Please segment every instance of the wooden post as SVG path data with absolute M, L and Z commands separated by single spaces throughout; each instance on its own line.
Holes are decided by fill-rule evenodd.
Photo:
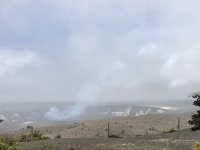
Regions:
M 108 137 L 110 137 L 110 122 L 108 122 L 108 130 L 107 128 L 108 133 Z
M 180 131 L 180 117 L 178 117 L 178 119 L 177 130 Z
M 31 135 L 33 138 L 33 125 L 31 128 Z
M 27 129 L 31 129 L 31 138 L 33 138 L 33 126 L 28 125 L 27 128 Z

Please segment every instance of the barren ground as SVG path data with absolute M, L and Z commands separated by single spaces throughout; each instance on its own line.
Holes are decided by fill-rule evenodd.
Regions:
M 177 115 L 171 114 L 156 114 L 154 115 L 150 115 L 135 117 L 130 117 L 112 118 L 104 120 L 85 121 L 79 122 L 75 122 L 71 124 L 61 125 L 52 127 L 48 127 L 40 128 L 39 130 L 51 139 L 40 141 L 24 143 L 20 143 L 17 149 L 20 150 L 52 149 L 53 150 L 64 150 L 72 148 L 79 150 L 123 150 L 144 149 L 148 150 L 153 149 L 162 149 L 166 148 L 167 150 L 174 149 L 186 150 L 191 148 L 195 141 L 200 141 L 200 132 L 198 131 L 193 132 L 189 130 L 189 126 L 187 122 L 191 116 L 188 114 L 181 114 Z M 110 133 L 117 135 L 122 138 L 107 138 L 107 126 L 108 120 L 110 123 Z M 177 124 L 178 116 L 180 116 L 181 121 L 180 125 L 181 131 L 177 131 L 170 133 L 168 132 L 172 129 L 177 129 Z M 63 137 L 60 139 L 54 139 L 54 137 L 59 134 Z M 29 132 L 24 130 L 23 130 L 20 132 Z

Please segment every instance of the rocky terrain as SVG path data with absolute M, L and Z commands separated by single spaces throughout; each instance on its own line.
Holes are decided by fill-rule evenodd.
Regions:
M 27 143 L 20 143 L 20 144 L 17 149 L 22 150 L 31 150 L 42 149 L 63 150 L 71 149 L 80 150 L 160 150 L 164 149 L 169 150 L 190 150 L 192 146 L 195 142 L 196 141 L 200 139 L 200 133 L 198 132 L 194 132 L 187 130 L 183 130 L 183 131 L 171 133 L 164 133 L 156 135 L 147 135 L 137 136 L 130 138 L 106 138 L 108 137 L 102 138 L 103 137 L 95 138 L 76 138 L 58 139 L 39 141 Z
M 83 150 L 120 150 L 147 149 L 145 150 L 154 149 L 165 149 L 169 150 L 176 149 L 185 150 L 190 149 L 195 142 L 200 140 L 200 131 L 193 131 L 189 130 L 189 126 L 187 122 L 190 118 L 190 114 L 150 114 L 152 115 L 147 115 L 135 117 L 120 117 L 98 120 L 88 121 L 74 122 L 69 124 L 39 128 L 40 132 L 51 138 L 46 140 L 41 141 L 29 142 L 20 143 L 16 149 L 23 150 L 34 150 L 36 149 L 41 150 L 45 149 L 60 150 L 72 149 Z M 111 137 L 108 137 L 108 121 L 110 124 L 110 135 L 115 135 L 115 138 Z M 180 131 L 177 131 L 177 121 L 180 116 Z M 25 133 L 30 132 L 26 129 L 19 131 Z M 56 138 L 59 134 L 61 138 Z

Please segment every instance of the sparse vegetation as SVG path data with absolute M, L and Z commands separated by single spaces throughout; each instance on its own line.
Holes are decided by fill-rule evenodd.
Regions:
M 39 130 L 36 130 L 32 133 L 34 134 L 27 134 L 29 135 L 23 134 L 21 135 L 19 141 L 22 142 L 27 142 L 41 140 L 49 139 L 49 137 L 44 136 L 42 133 L 41 134 Z
M 193 146 L 192 145 L 192 150 L 199 150 L 200 148 L 200 142 L 195 142 Z
M 3 142 L 0 142 L 0 150 L 6 150 L 10 149 L 10 146 L 7 144 Z
M 22 134 L 20 137 L 19 141 L 22 142 L 28 142 L 32 141 L 32 137 L 31 134 L 25 135 L 27 134 Z
M 5 138 L 1 138 L 0 141 L 0 150 L 16 150 L 15 146 L 19 143 L 18 142 L 15 138 L 11 137 L 3 137 Z
M 191 128 L 194 132 L 196 130 L 200 130 L 200 110 L 197 110 L 197 114 L 193 114 L 191 118 L 192 119 L 187 122 L 193 127 Z M 200 92 L 197 92 L 193 94 L 192 97 L 193 98 L 195 99 L 193 103 L 193 105 L 200 107 Z
M 61 137 L 61 134 L 59 133 L 53 138 L 58 139 L 62 138 Z
M 173 128 L 168 131 L 170 133 L 177 131 Z
M 49 138 L 45 136 L 41 133 L 40 132 L 39 130 L 35 130 L 32 135 L 31 133 L 27 135 L 25 134 L 23 134 L 18 137 L 9 136 L 5 136 L 0 138 L 0 150 L 16 150 L 16 146 L 20 143 L 18 142 L 27 142 L 40 140 L 49 139 Z M 41 147 L 37 149 L 39 150 L 49 150 L 49 146 L 48 149 L 46 145 L 46 149 L 45 148 L 45 146 L 41 146 Z
M 172 133 L 176 131 L 174 128 L 171 128 L 171 129 L 167 131 L 163 131 L 163 133 Z
M 150 127 L 149 129 L 148 127 L 148 130 L 153 131 L 157 131 L 154 127 Z
M 118 135 L 114 134 L 110 134 L 109 137 L 110 138 L 123 138 Z
M 40 150 L 52 150 L 52 146 L 48 145 L 40 145 L 42 146 L 38 146 L 37 149 Z
M 96 121 L 89 122 L 86 127 L 82 126 L 82 123 L 78 123 L 78 128 L 71 128 L 71 132 L 67 127 L 75 126 L 73 123 L 65 126 L 66 127 L 60 126 L 44 128 L 40 128 L 40 130 L 35 129 L 36 131 L 33 130 L 32 135 L 29 130 L 23 130 L 20 132 L 13 133 L 10 137 L 14 136 L 17 138 L 5 139 L 6 143 L 15 144 L 12 146 L 8 146 L 10 145 L 4 143 L 0 145 L 4 148 L 0 148 L 0 150 L 15 150 L 15 146 L 17 150 L 60 150 L 73 148 L 75 149 L 97 149 L 101 150 L 118 149 L 134 149 L 137 147 L 141 149 L 161 149 L 168 148 L 164 150 L 171 149 L 190 149 L 193 147 L 194 150 L 198 149 L 196 147 L 200 148 L 197 142 L 194 146 L 194 141 L 199 141 L 200 137 L 199 133 L 188 130 L 189 126 L 186 122 L 189 120 L 189 116 L 185 119 L 183 121 L 187 128 L 183 128 L 180 132 L 171 133 L 176 130 L 176 122 L 177 116 L 169 114 L 174 118 L 164 118 L 164 122 L 169 121 L 165 124 L 161 124 L 162 126 L 153 123 L 155 122 L 153 121 L 146 125 L 146 120 L 140 120 L 144 117 L 139 117 L 134 120 L 135 121 L 125 125 L 126 122 L 123 118 L 117 122 L 117 126 L 113 123 L 117 121 L 110 120 L 109 128 L 107 125 L 107 119 L 103 122 Z M 46 134 L 53 138 L 46 140 L 42 140 L 38 137 L 44 137 Z M 109 138 L 107 135 L 108 127 L 110 131 Z M 7 134 L 2 134 L 2 137 L 10 136 Z M 155 115 L 155 120 L 156 122 L 159 116 Z M 134 119 L 130 118 L 131 122 Z M 20 136 L 23 131 L 24 134 Z M 61 139 L 60 133 L 63 137 Z M 81 130 L 82 127 L 85 130 Z M 131 126 L 133 128 L 128 128 Z M 21 142 L 18 140 L 21 139 Z M 45 131 L 48 130 L 48 132 Z

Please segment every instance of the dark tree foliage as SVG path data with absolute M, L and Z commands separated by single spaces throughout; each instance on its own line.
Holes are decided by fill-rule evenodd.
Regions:
M 192 119 L 187 122 L 193 127 L 191 128 L 194 132 L 196 130 L 200 130 L 200 110 L 197 110 L 197 114 L 193 114 L 191 118 Z M 195 93 L 192 95 L 193 96 L 191 97 L 195 99 L 193 103 L 193 105 L 200 107 L 200 92 L 196 92 L 198 93 Z

